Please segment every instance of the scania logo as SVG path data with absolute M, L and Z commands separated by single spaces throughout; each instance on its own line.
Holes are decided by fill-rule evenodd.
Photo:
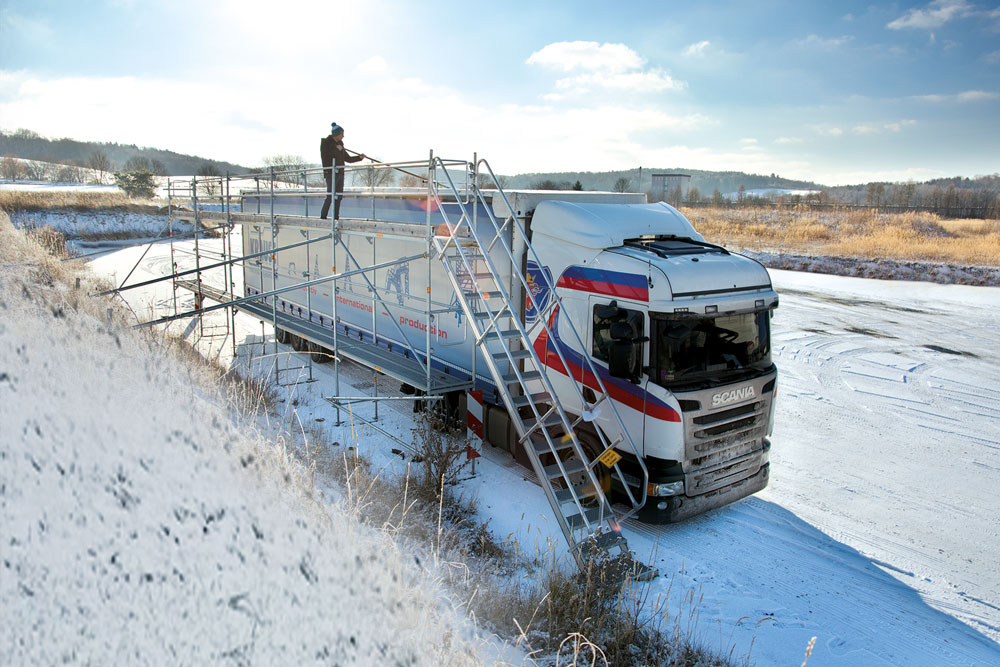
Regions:
M 753 385 L 736 389 L 724 391 L 717 393 L 712 396 L 712 406 L 715 407 L 756 397 Z

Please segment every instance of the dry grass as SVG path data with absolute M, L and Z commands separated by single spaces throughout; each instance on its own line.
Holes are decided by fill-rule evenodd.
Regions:
M 993 220 L 958 220 L 944 219 L 935 214 L 918 212 L 886 213 L 861 209 L 841 209 L 818 211 L 806 208 L 773 209 L 772 208 L 700 208 L 682 209 L 684 213 L 707 239 L 733 248 L 858 258 L 941 262 L 983 266 L 1000 266 L 1000 222 Z
M 475 503 L 460 494 L 447 492 L 446 485 L 432 488 L 428 477 L 455 478 L 460 464 L 455 459 L 442 470 L 437 462 L 431 472 L 421 460 L 403 476 L 377 469 L 358 449 L 364 432 L 356 429 L 351 443 L 332 442 L 316 430 L 301 433 L 308 441 L 293 448 L 322 479 L 334 481 L 346 510 L 359 521 L 390 534 L 422 566 L 433 566 L 461 609 L 471 614 L 477 624 L 513 644 L 529 656 L 525 664 L 630 666 L 635 665 L 697 665 L 727 667 L 747 663 L 721 650 L 706 649 L 695 640 L 700 598 L 691 591 L 670 610 L 670 595 L 650 600 L 650 587 L 631 578 L 632 561 L 605 555 L 594 558 L 582 575 L 560 555 L 562 548 L 550 544 L 547 554 L 526 553 L 512 536 L 500 540 L 476 518 Z M 431 419 L 414 428 L 415 439 L 425 432 Z M 441 432 L 445 440 L 458 444 L 463 436 Z M 439 443 L 431 451 L 443 449 Z
M 19 211 L 63 210 L 82 211 L 109 210 L 122 210 L 141 213 L 161 213 L 163 208 L 152 203 L 135 203 L 122 192 L 52 191 L 10 190 L 0 190 L 0 209 L 8 212 Z

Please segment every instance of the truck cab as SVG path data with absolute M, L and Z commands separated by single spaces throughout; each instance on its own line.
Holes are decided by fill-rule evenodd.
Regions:
M 647 521 L 659 523 L 677 521 L 749 495 L 766 487 L 776 370 L 771 360 L 770 317 L 779 300 L 765 268 L 757 262 L 707 242 L 676 209 L 664 203 L 632 205 L 542 201 L 531 218 L 532 244 L 545 266 L 527 266 L 529 282 L 558 292 L 564 311 L 554 317 L 571 317 L 585 339 L 578 343 L 564 338 L 544 341 L 543 346 L 559 345 L 572 366 L 572 354 L 591 357 L 648 469 L 647 502 L 640 515 Z M 626 477 L 638 485 L 640 477 L 626 474 L 639 466 L 633 454 L 621 452 Z M 614 440 L 616 424 L 599 414 L 594 421 Z M 578 371 L 562 368 L 565 383 Z M 572 378 L 586 386 L 589 379 L 581 374 Z M 547 366 L 553 355 L 539 356 Z

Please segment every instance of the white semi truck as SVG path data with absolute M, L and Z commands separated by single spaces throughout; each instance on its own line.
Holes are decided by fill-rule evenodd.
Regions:
M 644 195 L 594 192 L 469 190 L 452 185 L 452 190 L 367 189 L 347 192 L 337 222 L 318 219 L 319 200 L 309 193 L 246 193 L 241 199 L 245 297 L 257 297 L 238 306 L 276 325 L 279 340 L 301 343 L 317 354 L 322 347 L 399 379 L 403 390 L 440 396 L 469 410 L 470 426 L 491 445 L 504 448 L 535 471 L 571 545 L 596 537 L 605 549 L 616 541 L 617 505 L 655 524 L 676 521 L 747 496 L 767 486 L 776 376 L 771 357 L 770 318 L 779 301 L 766 270 L 760 263 L 707 242 L 681 213 L 665 203 L 646 204 Z

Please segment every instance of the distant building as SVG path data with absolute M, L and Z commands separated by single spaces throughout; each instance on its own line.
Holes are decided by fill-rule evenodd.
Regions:
M 651 201 L 665 201 L 669 199 L 671 194 L 679 187 L 680 189 L 681 200 L 685 200 L 689 189 L 691 176 L 686 174 L 657 174 L 653 173 L 651 177 L 652 181 L 651 194 Z

